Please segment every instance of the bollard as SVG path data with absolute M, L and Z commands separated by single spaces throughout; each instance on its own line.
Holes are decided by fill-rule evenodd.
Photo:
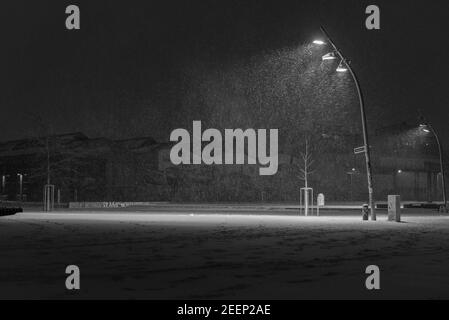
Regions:
M 401 221 L 401 217 L 400 196 L 398 195 L 388 195 L 388 221 L 394 221 L 399 222 Z
M 319 211 L 320 207 L 324 207 L 325 203 L 325 198 L 323 193 L 319 193 L 317 197 L 317 216 L 319 216 Z
M 368 220 L 369 212 L 369 208 L 368 204 L 363 204 L 362 209 L 362 219 L 364 220 Z

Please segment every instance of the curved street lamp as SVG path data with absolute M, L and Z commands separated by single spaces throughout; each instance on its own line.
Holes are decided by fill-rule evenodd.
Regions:
M 351 67 L 348 61 L 334 43 L 325 29 L 321 26 L 320 28 L 325 37 L 333 49 L 333 53 L 338 55 L 341 60 L 336 72 L 344 72 L 349 71 L 355 83 L 358 95 L 361 115 L 362 127 L 363 131 L 364 149 L 367 175 L 367 179 L 369 199 L 370 214 L 371 220 L 376 220 L 375 205 L 374 207 L 373 193 L 372 170 L 371 165 L 369 143 L 368 137 L 367 124 L 365 112 L 363 95 L 360 86 L 358 79 L 355 73 Z M 321 40 L 316 40 L 312 43 L 319 45 L 323 45 L 327 43 Z M 327 55 L 323 56 L 323 61 L 329 59 L 324 59 Z
M 442 210 L 446 213 L 448 208 L 447 205 L 446 191 L 445 176 L 444 167 L 443 156 L 443 152 L 439 137 L 434 129 L 430 123 L 424 120 L 426 119 L 422 118 L 421 117 L 421 122 L 420 127 L 424 132 L 428 133 L 432 133 L 436 140 L 439 152 L 440 166 L 441 173 L 442 177 L 442 181 L 443 201 L 443 206 Z

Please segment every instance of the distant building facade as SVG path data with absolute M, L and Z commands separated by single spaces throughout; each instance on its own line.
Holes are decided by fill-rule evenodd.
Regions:
M 101 138 L 91 139 L 80 132 L 54 136 L 17 140 L 0 143 L 0 154 L 1 200 L 42 201 L 43 188 L 49 178 L 56 191 L 55 200 L 64 203 L 75 201 L 230 201 L 249 202 L 253 201 L 290 202 L 299 201 L 299 188 L 303 185 L 298 176 L 298 169 L 301 164 L 300 156 L 280 153 L 278 174 L 271 176 L 259 176 L 258 165 L 188 165 L 176 166 L 171 163 L 169 155 L 172 143 L 159 143 L 150 137 L 116 140 Z M 438 154 L 434 138 L 421 132 L 419 128 L 402 124 L 378 130 L 372 137 L 372 150 L 375 197 L 378 201 L 385 201 L 388 194 L 399 194 L 404 201 L 436 201 L 442 198 L 441 178 Z M 341 147 L 332 149 L 333 142 L 327 137 L 320 151 L 314 153 L 315 170 L 309 179 L 309 185 L 313 187 L 316 193 L 324 193 L 328 201 L 366 201 L 367 194 L 365 164 L 363 154 L 354 155 L 353 150 L 360 136 L 345 137 Z
M 403 123 L 402 124 L 394 125 L 380 129 L 375 133 L 373 145 L 375 184 L 379 197 L 385 198 L 387 194 L 399 194 L 405 200 L 432 201 L 442 201 L 442 179 L 438 148 L 435 138 L 431 133 L 424 131 L 420 126 Z
M 158 154 L 160 149 L 166 147 L 147 137 L 123 140 L 113 140 L 102 138 L 91 139 L 80 132 L 60 135 L 11 141 L 0 143 L 0 156 L 1 200 L 20 200 L 21 195 L 24 201 L 42 201 L 43 187 L 48 181 L 55 186 L 56 193 L 55 200 L 60 202 L 79 201 L 137 201 L 166 200 L 169 195 L 168 188 L 165 177 L 158 169 Z

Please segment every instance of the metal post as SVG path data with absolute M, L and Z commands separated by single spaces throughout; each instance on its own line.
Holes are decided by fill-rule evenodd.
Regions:
M 433 127 L 428 123 L 427 124 L 427 125 L 431 131 L 435 138 L 438 146 L 439 152 L 440 163 L 440 167 L 442 178 L 443 200 L 444 210 L 446 213 L 447 207 L 446 189 L 445 178 L 444 166 L 443 157 L 443 152 L 441 143 L 437 134 Z
M 23 174 L 18 174 L 19 178 L 19 190 L 20 202 L 22 202 L 23 194 Z
M 44 211 L 49 212 L 47 211 L 52 211 L 54 207 L 54 185 L 45 185 L 44 188 L 44 197 L 43 199 Z
M 358 79 L 355 73 L 352 68 L 343 55 L 333 42 L 328 34 L 324 28 L 325 27 L 321 27 L 321 30 L 331 45 L 342 61 L 348 68 L 355 83 L 359 99 L 360 108 L 362 124 L 364 145 L 365 149 L 365 157 L 367 176 L 368 189 L 369 199 L 369 203 L 371 216 L 371 220 L 376 220 L 376 216 L 373 197 L 373 190 L 372 173 L 370 157 L 370 152 L 368 136 L 367 124 L 365 112 L 363 95 L 360 86 Z
M 6 193 L 5 192 L 6 180 L 6 175 L 2 175 L 2 194 Z

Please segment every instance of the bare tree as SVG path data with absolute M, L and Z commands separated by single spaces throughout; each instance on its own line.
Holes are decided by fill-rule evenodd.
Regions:
M 306 137 L 304 146 L 304 150 L 301 154 L 300 159 L 298 163 L 299 170 L 298 177 L 300 180 L 304 181 L 304 189 L 302 189 L 304 192 L 304 212 L 307 217 L 309 210 L 309 199 L 310 195 L 309 180 L 309 176 L 314 173 L 313 165 L 314 165 L 313 155 L 310 149 L 310 143 L 308 138 Z M 312 199 L 310 199 L 313 206 L 313 190 L 311 195 Z
M 313 168 L 314 161 L 312 152 L 311 151 L 309 145 L 309 140 L 307 137 L 305 140 L 304 152 L 301 152 L 301 161 L 299 171 L 299 179 L 303 181 L 304 181 L 304 188 L 308 188 L 308 177 L 316 171 Z
M 60 188 L 66 189 L 74 187 L 76 190 L 79 183 L 88 183 L 91 179 L 91 175 L 84 169 L 92 165 L 88 150 L 82 147 L 82 144 L 77 142 L 63 139 L 61 135 L 56 134 L 50 122 L 45 120 L 39 114 L 27 114 L 28 118 L 35 124 L 28 130 L 29 142 L 35 151 L 34 165 L 30 167 L 27 176 L 28 180 L 33 181 L 39 181 L 44 185 L 56 184 Z

